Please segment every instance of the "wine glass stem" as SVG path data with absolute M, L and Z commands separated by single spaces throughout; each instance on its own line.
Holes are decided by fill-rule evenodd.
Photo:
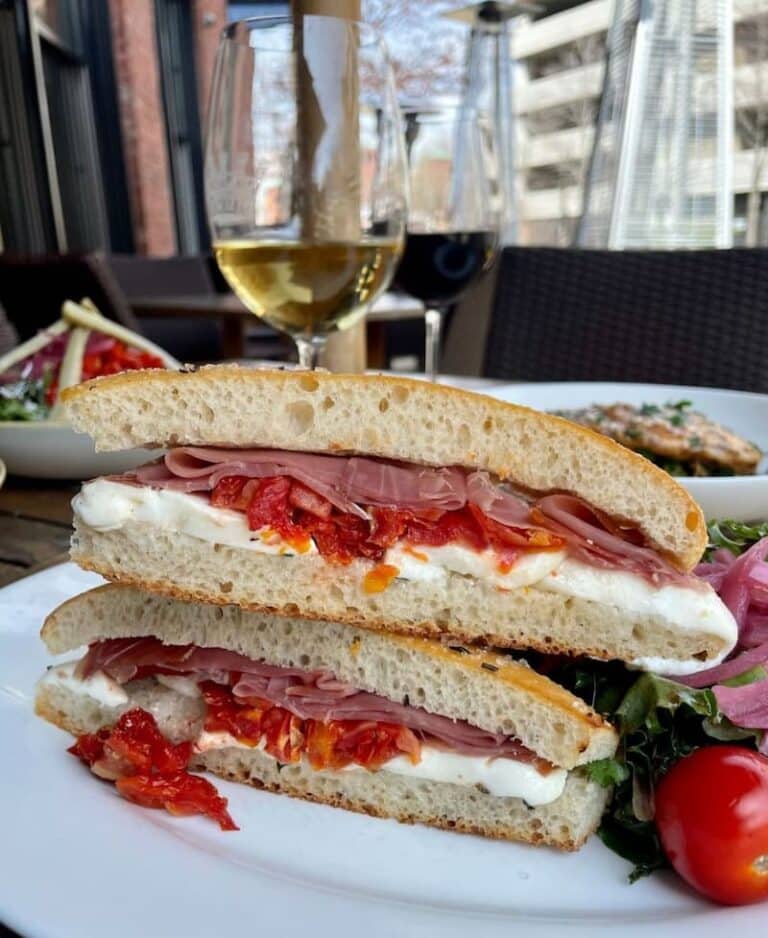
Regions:
M 324 347 L 326 341 L 325 336 L 314 336 L 310 338 L 306 338 L 302 336 L 295 336 L 294 338 L 297 348 L 299 361 L 299 365 L 305 369 L 313 370 L 317 368 L 319 355 Z
M 433 308 L 426 308 L 425 313 L 426 339 L 425 350 L 425 371 L 429 381 L 437 382 L 441 344 L 441 331 L 443 311 Z

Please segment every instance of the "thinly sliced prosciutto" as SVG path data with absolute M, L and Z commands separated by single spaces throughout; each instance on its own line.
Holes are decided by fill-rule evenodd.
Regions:
M 611 520 L 574 495 L 549 494 L 536 500 L 511 491 L 482 471 L 470 472 L 458 467 L 437 468 L 357 456 L 333 456 L 282 450 L 256 449 L 235 449 L 185 446 L 170 450 L 162 461 L 144 466 L 117 479 L 190 493 L 211 492 L 223 478 L 234 476 L 258 479 L 283 475 L 298 481 L 328 501 L 336 510 L 368 519 L 370 507 L 383 507 L 412 512 L 450 512 L 469 506 L 507 528 L 519 533 L 521 546 L 531 546 L 524 534 L 544 532 L 562 537 L 570 553 L 589 564 L 636 573 L 658 584 L 676 582 L 695 587 L 699 581 L 674 569 L 663 557 L 642 543 L 640 532 Z
M 228 683 L 234 678 L 233 693 L 240 697 L 258 697 L 290 711 L 302 719 L 375 721 L 400 724 L 415 732 L 425 741 L 466 755 L 510 758 L 539 764 L 542 760 L 518 741 L 506 735 L 490 733 L 466 722 L 427 712 L 423 709 L 360 690 L 353 685 L 340 681 L 328 671 L 272 666 L 223 649 L 166 645 L 154 638 L 108 640 L 92 644 L 78 668 L 78 675 L 84 678 L 97 671 L 102 671 L 121 684 L 157 669 L 162 673 L 179 673 L 203 680 L 215 679 L 220 683 Z
M 359 457 L 342 457 L 276 450 L 234 450 L 197 447 L 181 447 L 169 451 L 161 463 L 139 468 L 136 472 L 137 481 L 186 492 L 211 491 L 226 476 L 257 478 L 286 475 L 310 487 L 341 511 L 367 516 L 359 505 L 399 507 L 405 510 L 439 509 L 444 511 L 460 509 L 466 502 L 465 474 L 460 469 L 406 466 L 388 461 Z
M 577 496 L 562 494 L 546 495 L 535 503 L 533 514 L 537 520 L 542 519 L 550 529 L 564 538 L 574 556 L 592 565 L 616 568 L 646 576 L 656 582 L 675 582 L 694 587 L 697 581 L 694 577 L 676 571 L 654 551 L 631 540 L 638 533 L 619 526 Z

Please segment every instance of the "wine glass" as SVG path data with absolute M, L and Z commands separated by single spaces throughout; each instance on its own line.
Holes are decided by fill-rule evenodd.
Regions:
M 385 49 L 372 28 L 360 22 L 328 16 L 298 15 L 251 18 L 228 25 L 222 35 L 214 71 L 206 137 L 205 184 L 207 210 L 216 261 L 231 287 L 251 312 L 294 338 L 301 366 L 313 368 L 329 334 L 358 320 L 389 283 L 403 246 L 407 182 L 401 117 L 395 95 L 391 68 Z
M 397 286 L 425 303 L 426 343 L 425 370 L 431 381 L 437 380 L 442 321 L 446 311 L 491 264 L 498 248 L 499 212 L 493 198 L 491 167 L 490 134 L 485 133 L 477 113 L 465 107 L 438 106 L 431 108 L 407 108 L 403 110 L 410 188 L 410 199 L 405 249 L 395 276 Z

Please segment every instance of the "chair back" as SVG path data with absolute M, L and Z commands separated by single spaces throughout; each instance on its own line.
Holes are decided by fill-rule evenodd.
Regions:
M 206 257 L 195 255 L 160 258 L 126 254 L 113 254 L 108 257 L 109 265 L 126 296 L 132 300 L 142 297 L 157 297 L 162 298 L 210 295 L 216 293 Z M 194 318 L 181 316 L 151 316 L 138 314 L 143 334 L 185 363 L 220 360 L 223 348 L 221 324 L 213 319 Z
M 620 251 L 514 247 L 503 250 L 485 349 L 484 372 L 489 377 L 527 380 L 628 381 L 708 386 L 768 392 L 768 249 L 685 251 Z
M 84 297 L 90 298 L 105 316 L 136 331 L 141 330 L 119 286 L 101 256 L 96 254 L 74 255 L 22 255 L 6 253 L 0 255 L 0 304 L 23 341 L 54 322 L 60 317 L 62 304 L 66 300 L 80 301 Z
M 109 265 L 116 279 L 127 297 L 152 296 L 167 297 L 179 295 L 210 294 L 215 292 L 213 283 L 206 258 L 196 255 L 159 258 L 128 254 L 113 254 L 108 257 Z

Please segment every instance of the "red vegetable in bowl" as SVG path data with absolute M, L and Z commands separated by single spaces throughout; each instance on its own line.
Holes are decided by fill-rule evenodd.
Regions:
M 752 903 L 768 898 L 768 758 L 746 748 L 725 745 L 703 747 L 676 763 L 659 784 L 656 794 L 656 824 L 665 853 L 675 870 L 696 890 L 716 902 L 729 905 Z

